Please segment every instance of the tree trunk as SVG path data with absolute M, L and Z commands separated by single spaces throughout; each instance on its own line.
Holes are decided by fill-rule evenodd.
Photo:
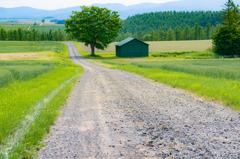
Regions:
M 95 50 L 95 45 L 94 44 L 90 44 L 91 50 L 91 55 L 94 56 L 95 55 L 95 51 L 94 48 Z

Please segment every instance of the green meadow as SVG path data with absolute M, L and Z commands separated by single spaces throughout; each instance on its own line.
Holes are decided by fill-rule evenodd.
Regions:
M 65 104 L 71 90 L 74 85 L 83 72 L 83 67 L 74 64 L 69 58 L 66 44 L 59 43 L 62 49 L 60 53 L 54 52 L 47 52 L 46 55 L 49 56 L 49 60 L 10 60 L 8 61 L 0 60 L 0 131 L 0 158 L 5 158 L 7 157 L 12 159 L 19 158 L 35 158 L 37 155 L 37 151 L 44 145 L 39 141 L 50 131 L 50 127 L 58 115 L 62 105 Z M 15 52 L 14 46 L 12 51 L 8 48 L 10 52 Z M 21 42 L 23 46 L 26 46 L 25 42 Z M 29 45 L 27 46 L 30 48 L 33 46 Z M 20 45 L 21 41 L 17 44 Z
M 0 53 L 6 53 L 23 52 L 38 52 L 47 51 L 51 51 L 59 53 L 62 53 L 63 51 L 63 44 L 59 43 L 60 42 L 48 41 L 1 41 L 0 44 Z

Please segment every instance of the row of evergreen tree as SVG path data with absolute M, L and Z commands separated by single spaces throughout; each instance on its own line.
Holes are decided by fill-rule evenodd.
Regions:
M 132 37 L 145 41 L 165 41 L 192 40 L 204 40 L 211 39 L 211 38 L 217 31 L 220 27 L 220 23 L 216 26 L 211 25 L 209 21 L 208 21 L 205 27 L 200 26 L 198 23 L 195 23 L 195 26 L 191 28 L 191 27 L 187 25 L 182 30 L 181 26 L 176 26 L 178 27 L 172 28 L 171 25 L 167 31 L 164 31 L 164 27 L 163 26 L 161 27 L 156 31 L 154 31 L 153 27 L 150 31 L 150 32 L 145 33 L 141 30 L 134 34 L 132 34 L 128 32 L 126 33 L 122 32 L 115 40 L 116 42 L 121 41 L 128 37 Z
M 17 30 L 11 30 L 7 31 L 3 28 L 1 28 L 0 31 L 0 41 L 65 41 L 72 40 L 71 35 L 69 34 L 67 34 L 60 29 L 58 30 L 53 31 L 51 30 L 47 32 L 43 31 L 41 32 L 37 30 L 34 29 L 30 30 L 24 30 L 20 28 Z
M 121 29 L 121 32 L 127 33 L 128 32 L 131 34 L 135 34 L 141 30 L 144 34 L 150 32 L 152 28 L 155 32 L 160 28 L 158 27 L 163 27 L 163 31 L 168 31 L 170 25 L 173 28 L 179 27 L 184 28 L 188 26 L 191 28 L 195 26 L 195 25 L 197 21 L 200 26 L 205 27 L 209 21 L 211 25 L 215 26 L 221 22 L 219 18 L 221 16 L 221 12 L 219 11 L 195 11 L 190 12 L 186 11 L 182 11 L 178 12 L 174 11 L 168 11 L 164 12 L 160 12 L 140 14 L 130 17 L 123 21 L 123 29 Z

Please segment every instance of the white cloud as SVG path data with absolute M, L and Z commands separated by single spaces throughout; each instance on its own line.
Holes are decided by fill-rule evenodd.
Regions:
M 96 3 L 102 3 L 100 4 L 107 3 L 120 3 L 126 5 L 130 5 L 142 3 L 163 3 L 173 1 L 179 1 L 177 0 L 135 0 L 121 0 L 121 2 L 118 1 L 120 0 L 100 0 L 102 1 L 96 0 L 87 0 L 89 1 L 83 0 L 0 0 L 1 7 L 10 8 L 14 7 L 25 6 L 42 9 L 46 9 L 48 10 L 64 8 L 76 6 L 85 5 L 90 5 Z

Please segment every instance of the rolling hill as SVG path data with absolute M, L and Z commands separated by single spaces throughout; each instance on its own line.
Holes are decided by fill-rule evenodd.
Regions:
M 210 0 L 212 1 L 206 0 L 178 0 L 180 1 L 176 1 L 159 4 L 155 3 L 143 3 L 134 5 L 126 6 L 122 4 L 117 3 L 97 4 L 93 4 L 94 6 L 105 7 L 112 10 L 118 11 L 121 16 L 122 19 L 126 19 L 127 17 L 132 16 L 138 14 L 153 12 L 166 11 L 174 11 L 172 10 L 179 11 L 219 11 L 222 9 L 222 5 L 227 1 L 225 0 Z M 29 7 L 4 8 L 0 7 L 0 18 L 41 18 L 49 16 L 56 18 L 63 19 L 67 19 L 74 9 L 74 11 L 80 11 L 80 6 L 75 6 L 77 7 L 71 7 L 62 9 L 54 10 L 47 10 L 37 9 Z M 238 4 L 240 3 L 238 2 L 234 2 Z

